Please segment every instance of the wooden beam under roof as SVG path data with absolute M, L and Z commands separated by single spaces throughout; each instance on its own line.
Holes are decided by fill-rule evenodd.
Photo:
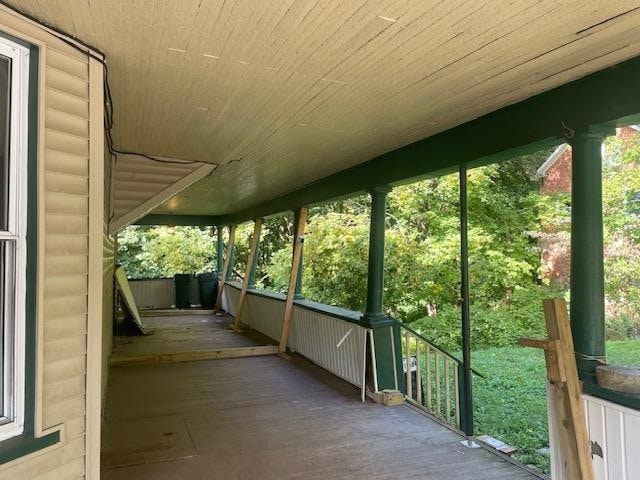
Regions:
M 382 184 L 402 184 L 421 177 L 440 175 L 452 172 L 465 162 L 473 167 L 506 160 L 558 144 L 565 140 L 565 135 L 581 127 L 598 124 L 625 125 L 638 122 L 640 117 L 640 95 L 638 91 L 638 80 L 640 76 L 640 56 L 489 114 L 446 131 L 384 154 L 358 165 L 329 176 L 292 192 L 256 206 L 229 214 L 211 217 L 215 224 L 239 223 L 254 218 L 360 193 L 371 187 Z

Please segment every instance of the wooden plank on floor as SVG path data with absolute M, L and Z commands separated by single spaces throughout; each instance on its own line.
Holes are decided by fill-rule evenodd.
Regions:
M 142 317 L 153 317 L 166 316 L 173 317 L 193 315 L 211 315 L 215 314 L 215 310 L 211 309 L 203 309 L 195 308 L 193 309 L 159 309 L 143 310 L 139 310 L 139 315 Z
M 238 347 L 186 352 L 181 352 L 171 353 L 113 357 L 109 358 L 109 366 L 149 365 L 151 364 L 187 362 L 204 360 L 223 359 L 237 358 L 253 356 L 278 354 L 278 346 L 266 345 L 264 346 Z

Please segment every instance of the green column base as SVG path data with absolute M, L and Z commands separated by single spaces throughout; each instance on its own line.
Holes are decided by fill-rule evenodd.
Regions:
M 367 316 L 362 318 L 365 322 L 365 326 L 372 329 L 375 347 L 376 361 L 376 370 L 379 390 L 390 389 L 397 389 L 406 394 L 406 388 L 402 362 L 402 350 L 400 330 L 398 322 L 385 316 L 376 319 L 370 323 L 367 322 Z

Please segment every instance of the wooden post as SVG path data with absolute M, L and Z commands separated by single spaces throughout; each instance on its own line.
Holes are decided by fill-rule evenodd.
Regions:
M 234 224 L 229 227 L 229 237 L 225 259 L 223 269 L 221 273 L 215 308 L 215 312 L 218 313 L 221 311 L 222 303 L 222 299 L 223 291 L 226 280 L 228 270 L 230 266 L 231 258 L 233 250 L 235 237 L 236 227 Z
M 300 209 L 298 224 L 296 226 L 294 245 L 294 251 L 288 291 L 286 301 L 279 346 L 279 352 L 284 353 L 286 350 L 289 334 L 291 317 L 293 312 L 293 303 L 295 294 L 298 272 L 298 268 L 300 262 L 304 231 L 306 224 L 308 209 L 304 207 Z
M 550 417 L 557 419 L 556 430 L 559 436 L 555 446 L 561 456 L 562 472 L 559 478 L 589 480 L 594 479 L 589 439 L 575 357 L 573 340 L 565 301 L 561 299 L 544 300 L 545 319 L 549 338 L 544 340 L 528 339 L 520 339 L 519 344 L 544 349 L 547 366 L 548 388 L 548 407 L 551 413 Z
M 248 257 L 245 274 L 238 304 L 236 316 L 234 324 L 234 329 L 239 329 L 241 324 L 241 319 L 244 308 L 246 295 L 250 280 L 251 274 L 259 245 L 260 243 L 260 237 L 263 220 L 262 218 L 255 219 L 254 229 L 250 251 Z

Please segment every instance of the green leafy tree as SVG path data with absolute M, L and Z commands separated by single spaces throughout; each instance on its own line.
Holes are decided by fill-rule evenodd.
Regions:
M 117 245 L 118 263 L 124 267 L 129 278 L 162 278 L 171 277 L 177 273 L 203 273 L 215 270 L 215 241 L 212 237 L 210 227 L 173 227 L 129 226 L 119 234 Z

